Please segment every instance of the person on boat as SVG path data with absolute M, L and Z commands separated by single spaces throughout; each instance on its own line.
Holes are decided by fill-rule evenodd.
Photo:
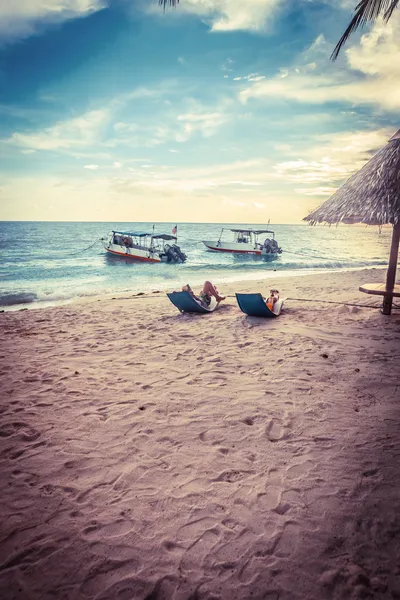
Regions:
M 271 289 L 270 292 L 270 296 L 265 300 L 267 307 L 271 310 L 275 309 L 274 308 L 275 303 L 279 300 L 279 291 L 275 289 Z
M 218 303 L 226 299 L 225 296 L 220 295 L 216 287 L 209 281 L 205 281 L 202 289 L 198 296 L 194 293 L 189 284 L 183 286 L 182 291 L 188 291 L 192 297 L 206 307 L 210 305 L 212 297 L 214 297 Z

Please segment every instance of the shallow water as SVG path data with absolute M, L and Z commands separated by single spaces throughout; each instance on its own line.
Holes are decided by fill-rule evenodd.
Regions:
M 126 231 L 152 231 L 153 223 L 49 222 L 0 222 L 0 275 L 1 281 L 0 306 L 6 307 L 27 306 L 37 302 L 46 304 L 105 293 L 133 292 L 178 288 L 187 283 L 195 286 L 207 279 L 220 283 L 267 277 L 271 271 L 275 271 L 275 277 L 290 272 L 298 274 L 321 270 L 378 267 L 387 265 L 391 232 L 388 228 L 381 233 L 374 227 L 349 226 L 333 227 L 311 227 L 307 225 L 287 225 L 265 226 L 275 231 L 276 238 L 284 252 L 275 260 L 208 252 L 200 240 L 219 238 L 222 224 L 178 224 L 178 243 L 188 257 L 186 264 L 146 264 L 108 255 L 99 242 L 87 250 L 96 240 L 107 235 L 111 229 Z M 170 233 L 175 223 L 155 225 L 156 233 Z

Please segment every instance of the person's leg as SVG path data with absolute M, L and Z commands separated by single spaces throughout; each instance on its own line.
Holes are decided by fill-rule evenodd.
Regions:
M 202 292 L 207 295 L 215 297 L 218 302 L 219 302 L 225 299 L 225 296 L 220 296 L 217 289 L 216 288 L 210 281 L 205 281 Z

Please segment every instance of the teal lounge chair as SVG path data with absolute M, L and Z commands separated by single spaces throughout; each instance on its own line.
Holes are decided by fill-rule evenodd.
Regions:
M 250 293 L 252 294 L 237 293 L 236 298 L 240 309 L 247 315 L 256 317 L 273 318 L 279 316 L 284 300 L 279 300 L 275 303 L 273 311 L 268 308 L 263 297 L 260 293 Z
M 218 306 L 218 304 L 213 297 L 209 307 L 205 307 L 201 305 L 186 291 L 179 292 L 175 292 L 169 293 L 167 295 L 170 300 L 178 309 L 181 312 L 206 314 L 214 311 Z

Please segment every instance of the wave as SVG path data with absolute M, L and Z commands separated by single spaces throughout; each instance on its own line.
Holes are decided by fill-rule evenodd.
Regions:
M 0 306 L 12 306 L 22 304 L 29 304 L 34 302 L 38 300 L 38 294 L 31 292 L 21 292 L 19 293 L 11 293 L 0 295 Z
M 241 281 L 269 277 L 268 273 L 274 272 L 274 276 L 297 275 L 320 271 L 343 270 L 356 270 L 365 268 L 384 267 L 388 264 L 386 260 L 374 260 L 352 261 L 296 261 L 288 262 L 272 261 L 264 262 L 259 260 L 240 261 L 234 260 L 228 263 L 210 264 L 158 265 L 164 269 L 162 273 L 155 267 L 150 268 L 144 265 L 139 265 L 140 276 L 133 278 L 126 277 L 118 281 L 104 281 L 104 277 L 99 278 L 94 276 L 86 277 L 85 282 L 69 280 L 60 285 L 60 280 L 48 280 L 46 284 L 46 290 L 40 288 L 35 291 L 10 291 L 0 295 L 0 306 L 12 310 L 26 305 L 41 307 L 53 305 L 66 304 L 80 298 L 126 293 L 149 292 L 156 289 L 161 290 L 181 287 L 183 283 L 188 282 L 192 285 L 199 285 L 206 279 L 210 279 L 216 283 Z M 29 286 L 35 288 L 35 283 L 30 282 Z M 139 271 L 134 273 L 139 276 Z
M 208 271 L 219 271 L 223 270 L 230 271 L 257 271 L 272 270 L 287 271 L 311 269 L 332 269 L 367 268 L 378 267 L 387 265 L 387 261 L 383 260 L 353 261 L 343 261 L 328 259 L 325 261 L 295 261 L 282 263 L 278 261 L 268 261 L 264 262 L 253 258 L 254 262 L 246 261 L 229 264 L 225 263 L 211 264 L 204 263 L 193 265 L 189 265 L 185 264 L 185 269 L 189 272 L 193 272 L 205 269 Z

